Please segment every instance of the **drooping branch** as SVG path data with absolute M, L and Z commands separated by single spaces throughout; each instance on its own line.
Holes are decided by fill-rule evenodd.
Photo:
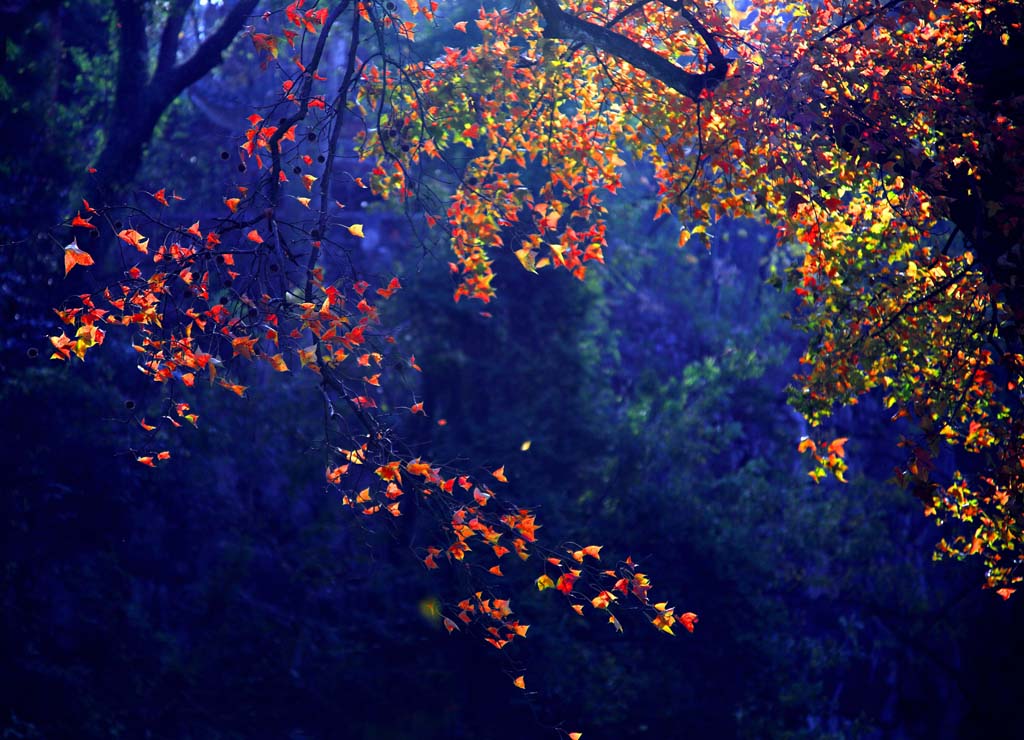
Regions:
M 644 72 L 692 100 L 697 101 L 704 90 L 713 89 L 726 77 L 727 61 L 710 32 L 678 2 L 661 2 L 666 6 L 678 11 L 708 46 L 712 66 L 710 70 L 700 73 L 686 71 L 665 58 L 630 39 L 605 27 L 585 20 L 563 10 L 557 0 L 533 0 L 545 21 L 544 37 L 576 41 L 590 45 L 619 59 Z
M 347 10 L 350 3 L 346 1 L 336 6 L 326 19 L 320 31 L 312 57 L 304 70 L 302 83 L 296 99 L 300 100 L 298 111 L 283 119 L 267 143 L 272 155 L 272 165 L 270 181 L 270 201 L 272 209 L 279 205 L 281 161 L 280 142 L 291 127 L 305 118 L 309 111 L 313 81 L 319 67 L 332 27 L 340 15 Z

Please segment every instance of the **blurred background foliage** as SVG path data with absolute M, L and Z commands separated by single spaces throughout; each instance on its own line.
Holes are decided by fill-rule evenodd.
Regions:
M 563 273 L 531 275 L 508 253 L 498 260 L 499 299 L 490 305 L 453 303 L 444 252 L 421 249 L 383 205 L 354 204 L 367 222 L 366 263 L 401 276 L 405 288 L 387 308 L 399 340 L 425 368 L 411 385 L 431 417 L 413 417 L 402 434 L 418 455 L 485 471 L 505 463 L 511 498 L 536 508 L 547 540 L 603 545 L 612 559 L 631 553 L 655 582 L 656 596 L 701 616 L 696 632 L 670 638 L 625 615 L 623 636 L 597 618 L 578 618 L 554 592 L 536 593 L 532 561 L 507 573 L 507 593 L 532 630 L 512 657 L 438 624 L 436 604 L 462 595 L 463 576 L 447 568 L 428 574 L 412 551 L 422 525 L 412 516 L 395 531 L 374 531 L 352 517 L 323 486 L 323 414 L 313 381 L 300 375 L 253 386 L 245 399 L 199 386 L 187 399 L 201 421 L 165 437 L 174 463 L 154 471 L 135 464 L 131 450 L 141 439 L 138 418 L 160 418 L 173 402 L 135 370 L 132 350 L 116 340 L 73 367 L 47 361 L 47 336 L 57 324 L 50 310 L 85 277 L 60 278 L 59 252 L 44 231 L 67 215 L 69 194 L 101 141 L 111 81 L 113 15 L 104 2 L 49 2 L 4 6 L 0 180 L 0 408 L 4 409 L 2 527 L 3 685 L 0 720 L 6 738 L 530 738 L 583 728 L 587 738 L 675 737 L 1005 737 L 1023 698 L 1020 598 L 1005 604 L 979 589 L 979 572 L 930 561 L 936 532 L 915 501 L 890 482 L 898 429 L 868 403 L 837 416 L 835 436 L 846 436 L 851 482 L 812 484 L 794 448 L 805 430 L 784 399 L 801 340 L 785 322 L 789 296 L 772 288 L 771 235 L 753 223 L 725 224 L 708 253 L 680 252 L 669 220 L 652 222 L 640 166 L 627 196 L 611 202 L 618 240 L 583 284 Z M 247 49 L 237 47 L 226 63 L 170 108 L 149 146 L 135 187 L 184 192 L 197 219 L 216 206 L 236 163 L 223 161 L 246 107 L 264 88 Z M 525 666 L 526 693 L 511 684 Z

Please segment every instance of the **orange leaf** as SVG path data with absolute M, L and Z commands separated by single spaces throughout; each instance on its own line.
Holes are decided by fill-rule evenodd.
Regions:
M 266 358 L 276 372 L 287 372 L 289 369 L 281 353 L 276 354 L 276 355 Z
M 98 231 L 97 227 L 88 220 L 81 217 L 80 212 L 72 219 L 72 227 L 80 227 L 90 229 L 94 231 Z
M 390 280 L 388 287 L 379 289 L 376 292 L 381 296 L 386 299 L 390 298 L 394 293 L 402 287 L 399 278 L 395 277 Z
M 524 676 L 520 675 L 513 680 L 513 684 L 517 687 L 525 690 L 525 683 Z
M 78 247 L 76 240 L 65 246 L 64 251 L 65 275 L 69 273 L 71 269 L 77 265 L 88 266 L 95 264 L 93 258 L 86 252 Z
M 500 482 L 507 483 L 508 481 L 504 471 L 504 466 L 502 466 L 492 472 L 491 475 Z
M 118 233 L 118 237 L 130 245 L 135 247 L 140 253 L 148 253 L 148 245 L 149 239 L 133 229 L 125 229 Z
M 842 438 L 838 438 L 829 443 L 828 452 L 835 455 L 840 458 L 844 457 L 845 453 L 844 445 L 848 440 L 848 438 L 844 437 Z
M 264 243 L 263 239 L 256 229 L 252 229 L 247 235 L 247 239 L 255 243 L 260 244 Z

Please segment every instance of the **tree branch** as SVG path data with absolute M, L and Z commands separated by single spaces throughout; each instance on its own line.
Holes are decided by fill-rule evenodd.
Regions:
M 711 57 L 712 69 L 703 73 L 688 72 L 663 57 L 628 38 L 609 29 L 582 19 L 563 10 L 557 0 L 533 0 L 545 21 L 544 37 L 570 40 L 589 44 L 645 72 L 693 101 L 699 101 L 702 91 L 716 87 L 726 76 L 727 61 L 712 36 L 702 24 L 679 3 L 663 1 L 663 4 L 680 12 L 708 46 Z
M 179 46 L 179 38 L 187 12 L 193 0 L 172 0 L 168 13 L 168 17 L 162 32 L 156 70 L 154 79 L 158 79 L 173 68 L 175 63 Z
M 214 32 L 204 40 L 189 59 L 171 69 L 163 86 L 163 98 L 169 101 L 200 79 L 223 61 L 223 54 L 234 39 L 245 20 L 253 11 L 260 0 L 240 0 L 232 8 Z

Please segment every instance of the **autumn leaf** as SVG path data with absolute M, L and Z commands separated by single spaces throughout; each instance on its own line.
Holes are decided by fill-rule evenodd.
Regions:
M 148 248 L 149 238 L 144 236 L 134 229 L 124 229 L 116 235 L 126 243 L 134 247 L 141 253 L 148 253 Z
M 219 382 L 221 386 L 229 390 L 238 396 L 244 398 L 247 386 L 229 383 L 221 379 Z
M 354 224 L 347 227 L 350 234 L 356 237 L 361 238 L 365 236 L 362 224 Z
M 278 372 L 288 372 L 289 369 L 281 353 L 279 353 L 266 358 L 274 370 Z
M 406 468 L 412 474 L 422 476 L 429 476 L 431 472 L 430 464 L 421 462 L 418 459 L 407 463 Z
M 808 451 L 813 452 L 817 449 L 814 441 L 807 437 L 803 437 L 798 445 L 798 452 L 802 454 Z
M 525 690 L 525 680 L 523 675 L 516 676 L 513 681 L 513 684 L 518 688 Z
M 86 252 L 78 247 L 76 239 L 72 242 L 64 247 L 65 277 L 76 265 L 89 266 L 94 264 L 93 258 Z
M 270 35 L 262 33 L 252 33 L 251 37 L 255 50 L 260 53 L 265 53 L 276 59 L 279 53 L 277 43 L 278 39 Z
M 386 288 L 381 288 L 376 291 L 378 295 L 386 299 L 391 298 L 394 293 L 402 287 L 398 277 L 393 277 Z M 359 236 L 363 236 L 360 232 Z
M 574 572 L 564 573 L 559 576 L 555 588 L 565 595 L 569 595 L 573 590 L 575 582 L 579 579 L 579 571 L 572 571 Z
M 532 250 L 526 247 L 514 251 L 515 255 L 525 269 L 530 272 L 536 274 L 538 272 L 536 264 L 536 253 Z
M 688 632 L 693 633 L 694 631 L 694 625 L 699 621 L 697 615 L 691 612 L 686 612 L 677 617 L 678 622 L 682 624 L 686 628 Z
M 835 439 L 829 444 L 828 449 L 829 454 L 833 454 L 840 458 L 845 456 L 845 450 L 844 448 L 845 444 L 849 439 L 845 437 Z
M 98 231 L 98 228 L 88 219 L 83 218 L 79 211 L 73 219 L 71 223 L 72 227 L 79 227 L 89 229 L 94 231 Z
M 503 465 L 497 469 L 491 472 L 491 474 L 494 478 L 500 482 L 505 483 L 509 482 L 505 474 L 504 467 Z

